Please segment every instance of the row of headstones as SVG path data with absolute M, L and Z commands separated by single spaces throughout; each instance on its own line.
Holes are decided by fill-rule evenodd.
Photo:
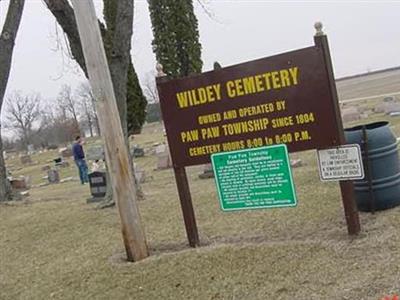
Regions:
M 347 107 L 343 107 L 341 110 L 342 118 L 343 122 L 350 122 L 359 120 L 363 118 L 367 118 L 369 113 L 367 109 L 356 105 L 354 105 Z M 375 106 L 372 111 L 374 113 L 383 113 L 390 116 L 396 116 L 400 115 L 400 103 L 393 100 L 394 101 L 380 103 Z
M 152 150 L 157 157 L 157 164 L 156 169 L 166 169 L 172 167 L 172 161 L 169 152 L 169 147 L 165 144 L 155 144 Z M 101 161 L 105 160 L 104 150 L 102 145 L 94 145 L 96 146 L 89 147 L 86 152 L 86 160 L 92 161 L 101 160 Z M 134 158 L 141 157 L 145 156 L 145 150 L 139 146 L 135 145 L 131 150 L 131 154 Z
M 59 150 L 60 158 L 60 162 L 62 158 L 67 158 L 72 157 L 72 150 L 69 148 L 63 148 Z M 31 156 L 32 155 L 26 154 L 20 156 L 20 160 L 21 164 L 26 165 L 32 164 L 33 162 Z

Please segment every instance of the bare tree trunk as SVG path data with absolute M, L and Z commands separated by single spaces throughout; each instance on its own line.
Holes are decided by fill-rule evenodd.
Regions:
M 93 137 L 93 120 L 91 114 L 89 110 L 87 99 L 83 99 L 82 104 L 83 102 L 83 108 L 87 123 L 89 129 L 90 137 Z
M 80 132 L 80 128 L 78 118 L 74 110 L 72 114 L 73 115 L 74 127 L 78 130 L 76 131 Z
M 94 119 L 95 125 L 94 125 L 96 129 L 97 135 L 99 136 L 101 135 L 99 123 L 97 115 L 97 114 L 96 112 Z
M 93 124 L 90 114 L 88 117 L 88 124 L 90 135 L 90 137 L 93 137 L 94 136 L 93 131 Z
M 10 184 L 7 178 L 7 172 L 5 167 L 5 163 L 3 155 L 3 147 L 1 135 L 0 136 L 0 202 L 12 200 L 12 193 Z
M 87 77 L 87 72 L 79 35 L 77 27 L 74 13 L 73 9 L 67 0 L 43 0 L 49 9 L 56 19 L 58 23 L 62 28 L 64 32 L 67 36 L 69 42 L 69 46 L 71 50 L 71 53 L 74 59 L 79 65 Z
M 100 130 L 100 128 L 97 113 L 95 109 L 95 100 L 93 96 L 90 91 L 90 106 L 91 104 L 94 112 L 92 125 L 96 130 L 98 136 L 100 136 L 101 135 Z M 93 123 L 94 121 L 94 125 Z
M 10 0 L 9 6 L 6 17 L 0 37 L 0 113 L 2 107 L 11 67 L 12 57 L 16 37 L 23 11 L 25 0 Z M 0 201 L 6 201 L 12 199 L 11 189 L 8 183 L 7 176 L 3 154 L 3 149 L 1 135 L 1 123 L 0 126 Z

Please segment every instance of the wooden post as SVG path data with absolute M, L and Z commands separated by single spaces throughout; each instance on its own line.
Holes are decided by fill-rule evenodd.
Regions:
M 96 100 L 96 109 L 100 125 L 100 129 L 104 140 L 106 152 L 106 157 L 113 189 L 113 196 L 117 205 L 120 216 L 122 229 L 123 238 L 127 255 L 128 261 L 137 261 L 149 256 L 144 231 L 141 225 L 135 190 L 136 190 L 131 167 L 129 165 L 128 153 L 125 141 L 115 97 L 113 86 L 104 48 L 96 15 L 94 5 L 92 0 L 72 0 L 73 6 L 84 55 L 90 83 Z
M 327 70 L 326 70 L 330 86 L 330 91 L 332 99 L 332 105 L 334 109 L 336 118 L 336 124 L 338 133 L 336 142 L 338 146 L 346 144 L 340 111 L 336 87 L 332 64 L 327 36 L 322 32 L 322 23 L 318 22 L 315 25 L 316 33 L 314 37 L 315 45 L 321 49 Z M 340 187 L 342 196 L 342 200 L 344 209 L 348 232 L 351 235 L 357 235 L 360 231 L 360 224 L 358 211 L 354 197 L 354 187 L 353 182 L 348 180 L 349 181 L 340 181 Z
M 189 184 L 185 168 L 183 167 L 179 167 L 174 165 L 174 170 L 177 187 L 180 200 L 181 208 L 184 220 L 186 232 L 189 244 L 192 247 L 196 247 L 200 245 L 199 237 L 198 232 L 195 215 L 193 207 Z M 158 63 L 156 67 L 157 73 L 156 82 L 162 82 L 168 80 L 168 78 L 164 72 L 162 65 Z
M 184 167 L 174 167 L 175 177 L 179 196 L 185 225 L 185 227 L 189 244 L 192 248 L 200 245 L 197 226 L 192 201 L 190 190 L 187 177 L 186 171 Z

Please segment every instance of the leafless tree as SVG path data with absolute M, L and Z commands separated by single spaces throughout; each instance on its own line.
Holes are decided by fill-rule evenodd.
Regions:
M 34 131 L 35 140 L 33 144 L 38 147 L 46 148 L 50 146 L 55 146 L 62 145 L 66 146 L 70 144 L 77 135 L 79 135 L 79 131 L 77 131 L 74 120 L 66 115 L 65 109 L 52 105 L 47 105 L 41 114 L 40 123 L 37 130 Z
M 10 1 L 6 17 L 0 37 L 0 113 L 2 108 L 6 88 L 11 67 L 12 57 L 16 37 L 23 11 L 25 0 L 13 0 L 15 1 Z M 0 123 L 0 201 L 12 200 L 12 195 L 11 188 L 8 182 L 3 153 L 3 146 L 1 136 L 1 120 Z
M 132 33 L 134 0 L 121 0 L 117 1 L 109 0 L 103 0 L 103 7 L 104 23 L 99 22 L 105 48 L 110 71 L 113 83 L 115 96 L 117 101 L 122 127 L 127 139 L 127 122 L 126 114 L 127 106 L 126 102 L 128 69 L 131 65 L 130 57 L 131 41 Z M 73 8 L 70 4 L 68 0 L 43 0 L 47 7 L 52 13 L 63 30 L 67 38 L 71 55 L 81 68 L 87 77 L 86 67 L 77 27 Z
M 153 72 L 151 72 L 146 76 L 145 81 L 143 87 L 143 91 L 145 96 L 148 101 L 148 103 L 158 103 L 159 101 L 159 97 L 155 80 L 156 74 Z
M 82 82 L 76 90 L 77 97 L 79 98 L 79 104 L 82 114 L 83 121 L 87 126 L 89 130 L 92 137 L 94 136 L 94 130 L 98 136 L 100 132 L 99 124 L 95 108 L 95 99 L 90 86 L 88 82 Z
M 10 128 L 15 130 L 19 135 L 23 143 L 26 148 L 32 141 L 32 137 L 34 132 L 34 128 L 35 122 L 38 122 L 40 117 L 41 112 L 40 108 L 41 100 L 40 95 L 34 94 L 24 96 L 19 92 L 15 92 L 8 97 L 5 112 L 6 125 Z
M 57 100 L 59 106 L 64 113 L 65 114 L 70 114 L 74 122 L 75 128 L 76 126 L 77 131 L 79 131 L 79 123 L 78 104 L 77 100 L 73 95 L 71 87 L 67 85 L 63 85 L 59 93 Z

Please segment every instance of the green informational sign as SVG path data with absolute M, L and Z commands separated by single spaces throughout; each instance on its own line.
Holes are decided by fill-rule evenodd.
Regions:
M 211 156 L 221 207 L 223 211 L 250 209 L 296 206 L 297 202 L 295 192 L 291 171 L 287 148 L 285 144 L 280 144 L 271 146 L 228 152 L 217 153 Z

